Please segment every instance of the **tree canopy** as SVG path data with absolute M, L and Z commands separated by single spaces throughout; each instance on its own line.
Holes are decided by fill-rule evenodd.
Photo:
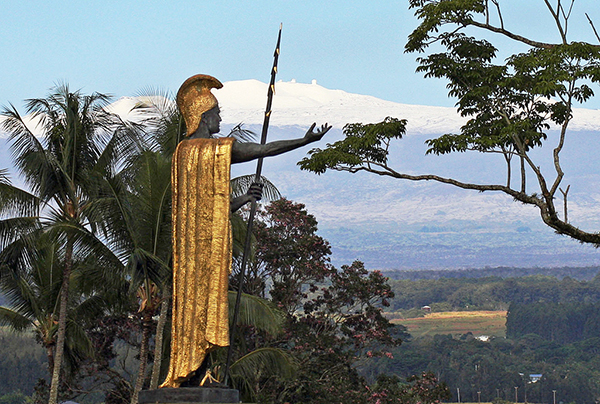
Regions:
M 541 7 L 552 16 L 559 40 L 554 43 L 543 42 L 520 35 L 505 28 L 500 0 L 411 0 L 409 3 L 420 23 L 410 35 L 404 50 L 421 54 L 417 71 L 430 78 L 441 78 L 447 81 L 448 95 L 457 99 L 456 108 L 468 120 L 458 133 L 449 133 L 427 141 L 427 154 L 440 154 L 473 152 L 501 155 L 506 163 L 505 182 L 484 184 L 430 174 L 416 175 L 396 171 L 389 163 L 389 150 L 391 142 L 406 135 L 406 120 L 389 117 L 380 123 L 370 124 L 355 123 L 344 126 L 345 138 L 322 149 L 314 149 L 299 164 L 301 168 L 320 174 L 328 170 L 355 172 L 364 171 L 393 178 L 415 181 L 435 181 L 470 190 L 503 192 L 520 202 L 537 207 L 544 223 L 560 234 L 564 234 L 582 242 L 600 246 L 600 233 L 583 230 L 568 221 L 567 198 L 569 188 L 565 183 L 561 153 L 567 140 L 574 107 L 594 96 L 594 88 L 600 81 L 600 45 L 589 42 L 569 42 L 567 34 L 574 0 L 568 8 L 559 0 L 553 5 L 547 0 L 541 1 Z M 499 49 L 482 36 L 487 32 L 492 32 L 529 47 L 528 51 L 512 54 L 503 60 L 498 60 Z M 550 150 L 551 170 L 543 169 L 531 152 L 543 145 Z M 549 142 L 548 131 L 556 128 L 559 134 L 553 145 L 545 145 Z M 590 19 L 594 42 L 600 40 Z M 563 209 L 556 203 L 561 193 L 563 197 Z

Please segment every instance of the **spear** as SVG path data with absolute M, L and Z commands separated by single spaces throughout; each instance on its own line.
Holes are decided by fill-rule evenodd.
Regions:
M 230 343 L 228 351 L 225 370 L 224 383 L 228 383 L 230 365 L 232 356 L 234 337 L 239 315 L 240 305 L 246 268 L 251 246 L 253 224 L 257 207 L 257 202 L 253 199 L 251 206 L 248 222 L 242 261 L 238 278 L 238 289 L 235 303 L 234 314 L 230 331 Z M 280 50 L 280 45 L 282 29 L 282 24 L 280 24 L 277 43 L 274 53 L 274 60 L 271 72 L 271 77 L 267 95 L 267 101 L 261 136 L 261 145 L 266 144 L 267 134 L 270 120 L 272 101 L 274 93 L 274 87 L 278 61 Z M 263 162 L 264 158 L 258 158 L 254 182 L 258 184 L 261 180 Z

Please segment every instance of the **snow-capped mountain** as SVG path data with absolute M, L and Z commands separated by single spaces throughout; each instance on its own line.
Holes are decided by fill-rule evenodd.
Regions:
M 299 170 L 296 163 L 306 155 L 308 148 L 265 160 L 263 173 L 290 199 L 304 203 L 319 221 L 322 235 L 332 243 L 335 265 L 346 264 L 360 258 L 372 269 L 415 268 L 447 268 L 488 266 L 551 266 L 600 264 L 597 250 L 556 235 L 542 224 L 538 213 L 534 208 L 515 203 L 505 194 L 482 194 L 433 183 L 411 183 L 367 174 L 329 173 L 319 176 Z M 480 183 L 505 183 L 505 167 L 501 156 L 462 154 L 446 156 L 425 156 L 425 140 L 445 133 L 456 132 L 465 121 L 453 108 L 408 105 L 381 100 L 374 97 L 327 89 L 315 83 L 306 84 L 293 81 L 276 83 L 269 140 L 300 137 L 313 122 L 330 124 L 334 127 L 315 148 L 342 138 L 342 129 L 345 124 L 378 122 L 389 116 L 408 120 L 407 135 L 393 146 L 391 153 L 394 169 L 411 173 L 432 173 Z M 596 134 L 600 129 L 600 110 L 577 109 L 575 114 L 568 140 L 563 152 L 564 186 L 571 185 L 569 196 L 569 220 L 586 230 L 600 230 L 597 208 L 600 204 L 600 166 L 596 157 L 598 146 Z M 260 132 L 266 102 L 267 84 L 254 80 L 224 82 L 224 88 L 214 91 L 222 110 L 222 132 L 239 123 L 256 132 Z M 545 157 L 556 142 L 556 135 L 552 133 L 547 146 L 534 155 L 545 173 L 553 175 L 552 161 Z M 124 117 L 135 118 L 130 109 L 139 101 L 135 98 L 123 97 L 110 107 Z M 234 167 L 233 176 L 254 172 L 254 163 Z M 8 166 L 7 147 L 0 147 L 0 167 Z

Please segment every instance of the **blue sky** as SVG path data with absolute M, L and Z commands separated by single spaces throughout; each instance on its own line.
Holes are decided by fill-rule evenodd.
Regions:
M 87 93 L 94 91 L 109 93 L 117 97 L 134 95 L 148 86 L 175 91 L 186 78 L 197 73 L 211 74 L 223 81 L 249 79 L 268 80 L 279 22 L 284 24 L 278 80 L 308 82 L 314 79 L 327 88 L 374 96 L 391 101 L 413 104 L 452 106 L 455 101 L 447 98 L 444 82 L 424 78 L 415 72 L 415 55 L 402 53 L 408 35 L 417 24 L 406 0 L 354 0 L 204 1 L 25 1 L 2 1 L 0 8 L 2 19 L 0 26 L 0 105 L 11 103 L 21 106 L 24 99 L 44 96 L 55 83 L 62 81 Z M 555 30 L 541 0 L 505 0 L 504 19 L 508 27 L 544 40 L 556 40 Z M 588 12 L 600 28 L 600 8 L 597 0 L 576 0 L 570 30 L 574 40 L 594 39 L 583 13 Z M 595 100 L 587 106 L 600 109 L 600 101 Z

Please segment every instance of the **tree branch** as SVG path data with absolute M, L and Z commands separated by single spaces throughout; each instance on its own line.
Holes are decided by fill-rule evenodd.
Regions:
M 411 175 L 397 172 L 389 167 L 372 163 L 382 169 L 380 170 L 358 166 L 351 167 L 345 166 L 338 166 L 331 169 L 339 171 L 345 171 L 353 173 L 364 171 L 382 176 L 386 176 L 413 181 L 432 181 L 452 185 L 464 189 L 476 190 L 481 192 L 492 191 L 498 191 L 503 192 L 511 196 L 516 200 L 526 204 L 537 206 L 540 212 L 541 217 L 544 223 L 555 230 L 559 234 L 567 235 L 572 238 L 585 243 L 590 243 L 596 247 L 600 247 L 600 233 L 592 233 L 586 232 L 558 218 L 552 200 L 545 195 L 542 197 L 527 194 L 502 185 L 487 185 L 467 183 L 450 178 L 442 177 L 435 175 Z
M 564 222 L 567 223 L 568 223 L 568 214 L 567 201 L 568 193 L 570 189 L 570 185 L 568 185 L 565 191 L 561 188 L 559 188 L 561 193 L 563 194 L 563 198 L 564 216 Z
M 500 6 L 498 0 L 492 0 L 493 4 L 496 6 L 501 29 L 504 29 L 503 17 L 502 16 Z
M 540 48 L 550 49 L 559 45 L 554 44 L 536 41 L 527 38 L 520 35 L 515 34 L 501 27 L 496 27 L 492 25 L 479 22 L 473 20 L 465 23 L 467 25 L 471 25 L 493 32 L 501 34 L 505 36 L 533 47 Z
M 557 7 L 556 11 L 553 9 L 549 1 L 550 0 L 544 0 L 545 3 L 550 12 L 554 19 L 560 35 L 562 40 L 562 43 L 565 44 L 567 43 L 566 35 L 566 31 L 562 26 L 560 19 L 559 12 L 562 8 L 560 0 L 558 0 Z M 567 21 L 565 17 L 565 19 L 565 24 Z
M 587 13 L 585 13 L 586 17 L 587 17 L 588 21 L 591 26 L 594 33 L 599 42 L 600 42 L 600 36 L 597 31 L 593 23 L 593 22 Z

